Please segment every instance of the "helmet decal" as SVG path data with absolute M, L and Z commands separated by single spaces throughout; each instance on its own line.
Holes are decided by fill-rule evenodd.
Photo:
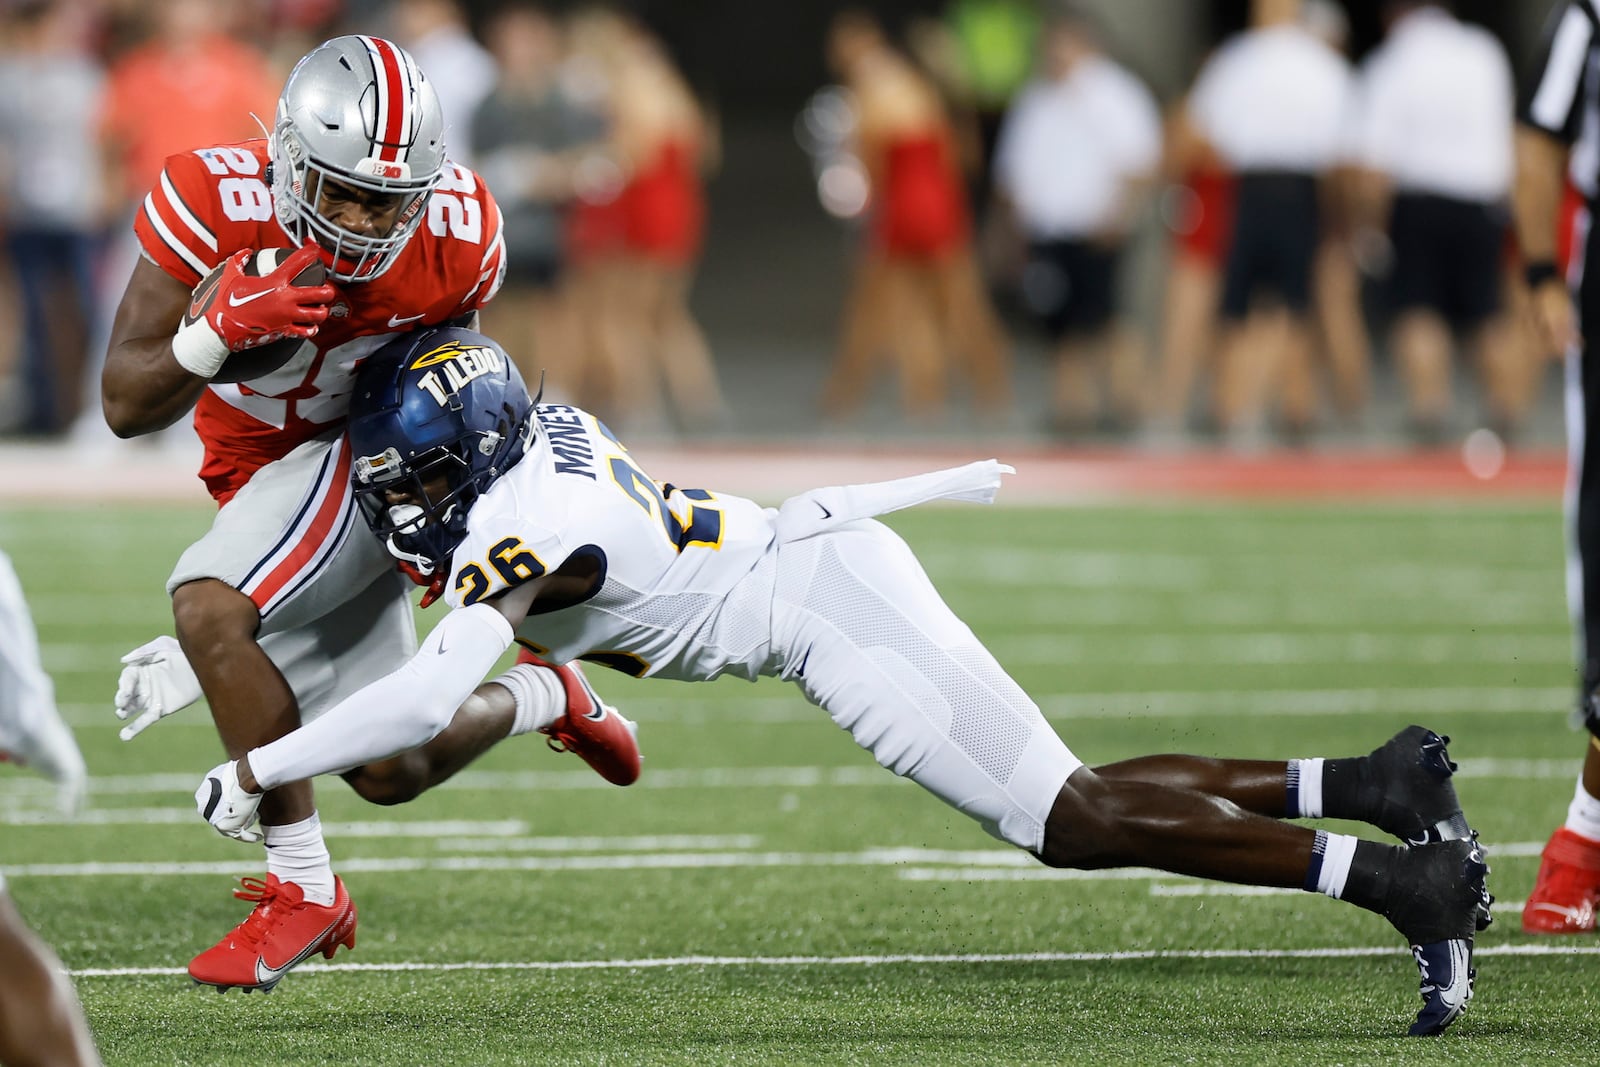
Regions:
M 486 374 L 504 372 L 507 359 L 506 355 L 496 347 L 465 345 L 458 341 L 452 341 L 423 355 L 410 364 L 409 370 L 434 368 L 416 380 L 416 384 L 434 398 L 440 406 L 449 406 L 463 387 L 472 380 Z
M 416 134 L 416 124 L 412 102 L 418 84 L 421 80 L 420 72 L 411 56 L 384 39 L 364 35 L 357 38 L 366 46 L 372 63 L 375 89 L 374 127 L 369 133 L 378 151 L 374 163 L 399 168 L 390 173 L 379 172 L 377 176 L 396 178 L 410 177 L 404 161 Z

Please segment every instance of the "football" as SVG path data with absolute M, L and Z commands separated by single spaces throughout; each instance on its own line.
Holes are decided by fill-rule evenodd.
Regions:
M 230 354 L 219 371 L 211 380 L 216 383 L 247 382 L 264 376 L 281 368 L 300 351 L 301 347 L 309 342 L 293 338 L 288 338 Z M 244 273 L 257 277 L 270 273 L 284 257 L 294 251 L 286 248 L 270 248 L 255 251 L 245 263 Z M 291 284 L 303 287 L 321 285 L 327 276 L 324 264 L 316 259 L 292 279 Z M 208 283 L 221 273 L 225 265 L 219 265 L 196 287 L 196 291 L 204 291 Z M 192 305 L 184 318 L 185 325 L 194 320 Z

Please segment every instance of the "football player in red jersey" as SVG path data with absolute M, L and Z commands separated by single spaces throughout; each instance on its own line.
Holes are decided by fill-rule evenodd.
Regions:
M 505 264 L 500 211 L 480 177 L 446 159 L 443 116 L 434 88 L 407 52 L 381 38 L 346 35 L 308 52 L 286 80 L 269 137 L 172 155 L 134 222 L 142 251 L 115 318 L 102 384 L 107 423 L 121 437 L 162 430 L 191 410 L 206 451 L 200 476 L 221 507 L 210 531 L 183 554 L 169 580 L 177 634 L 130 653 L 118 697 L 119 715 L 137 714 L 124 738 L 205 693 L 226 750 L 238 754 L 282 735 L 411 656 L 416 644 L 406 581 L 381 543 L 361 529 L 350 488 L 350 455 L 342 437 L 351 378 L 358 363 L 399 330 L 472 318 L 501 284 Z M 310 954 L 354 945 L 356 912 L 332 867 L 309 787 L 276 790 L 263 807 L 268 873 L 236 893 L 256 905 L 248 919 L 189 965 L 194 980 L 219 987 L 266 988 Z M 303 343 L 283 367 L 236 385 L 211 381 L 233 355 L 288 337 Z M 399 787 L 392 767 L 354 769 L 346 777 L 368 798 L 392 803 Z M 294 249 L 261 278 L 244 273 L 250 249 Z M 318 257 L 327 270 L 324 284 L 297 287 L 290 281 Z M 436 773 L 446 776 L 466 761 L 451 756 Z

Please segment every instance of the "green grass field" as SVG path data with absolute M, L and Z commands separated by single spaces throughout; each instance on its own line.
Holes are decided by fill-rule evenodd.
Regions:
M 0 546 L 12 554 L 31 600 L 47 663 L 94 774 L 93 809 L 75 826 L 50 818 L 43 789 L 13 768 L 0 769 L 1 858 L 19 907 L 61 952 L 110 1064 L 943 1063 L 1600 1063 L 1600 941 L 1550 943 L 1519 934 L 1517 918 L 1545 838 L 1563 815 L 1585 742 L 1565 726 L 1571 681 L 1558 511 L 1553 505 L 927 509 L 894 518 L 953 605 L 1037 700 L 1072 748 L 1091 763 L 1162 750 L 1272 758 L 1363 753 L 1412 720 L 1451 734 L 1465 809 L 1490 846 L 1499 921 L 1480 938 L 1478 994 L 1468 1015 L 1439 1041 L 1401 1038 L 1420 1000 L 1407 950 L 1382 919 L 1307 893 L 1258 894 L 1142 871 L 1071 877 L 1034 866 L 910 784 L 883 771 L 795 691 L 780 684 L 639 682 L 597 671 L 599 688 L 640 722 L 647 769 L 639 785 L 617 790 L 531 737 L 506 743 L 446 787 L 398 810 L 370 807 L 333 779 L 319 793 L 335 861 L 361 911 L 358 950 L 292 973 L 271 996 L 215 995 L 183 977 L 185 962 L 245 914 L 229 892 L 234 876 L 261 873 L 258 850 L 219 838 L 193 814 L 191 791 L 221 754 L 204 708 L 193 708 L 122 744 L 110 708 L 120 654 L 171 626 L 161 583 L 177 553 L 209 520 L 205 509 L 31 508 L 0 514 Z

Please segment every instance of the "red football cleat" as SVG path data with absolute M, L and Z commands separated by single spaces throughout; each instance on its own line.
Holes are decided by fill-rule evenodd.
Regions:
M 569 751 L 579 756 L 607 781 L 620 786 L 631 785 L 640 775 L 641 759 L 636 740 L 637 727 L 600 698 L 575 663 L 553 666 L 524 648 L 519 654 L 517 662 L 543 666 L 556 672 L 567 696 L 567 713 L 541 731 L 548 735 L 548 744 L 555 751 Z
M 216 945 L 192 959 L 187 972 L 197 984 L 213 986 L 221 993 L 231 989 L 271 991 L 288 971 L 319 950 L 330 959 L 340 945 L 354 949 L 357 913 L 341 880 L 335 877 L 335 896 L 332 905 L 322 906 L 306 902 L 301 887 L 269 873 L 264 881 L 249 877 L 241 879 L 243 888 L 233 891 L 236 897 L 257 903 L 250 915 Z
M 1542 934 L 1594 933 L 1596 929 L 1596 910 L 1600 903 L 1600 843 L 1590 840 L 1563 827 L 1556 830 L 1542 852 L 1542 861 L 1534 887 L 1524 907 L 1522 921 L 1523 932 Z

